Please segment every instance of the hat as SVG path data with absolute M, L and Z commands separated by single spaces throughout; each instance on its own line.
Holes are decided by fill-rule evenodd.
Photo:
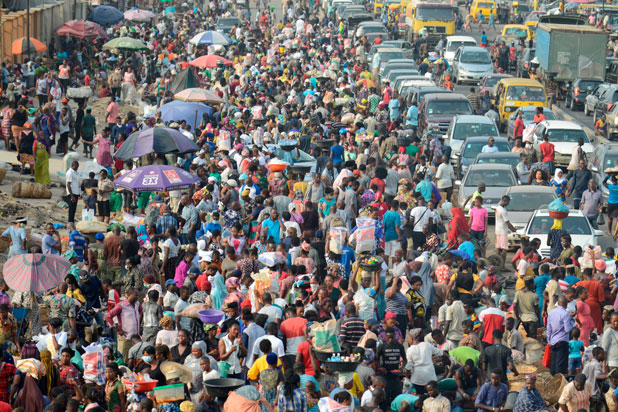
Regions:
M 395 319 L 397 317 L 395 313 L 391 311 L 389 311 L 385 313 L 384 320 Z
M 233 187 L 237 187 L 238 185 L 238 184 L 235 179 L 230 179 L 227 181 L 227 185 Z
M 197 267 L 194 266 L 190 268 L 188 272 L 189 274 L 200 275 L 201 273 L 200 269 Z
M 155 194 L 157 195 L 154 195 L 152 200 L 155 202 L 162 202 L 163 200 L 162 196 L 159 194 Z
M 68 100 L 65 98 L 64 98 L 60 101 L 63 103 L 68 103 Z
M 27 222 L 27 218 L 25 217 L 19 217 L 14 220 L 15 223 L 22 223 L 26 224 Z
M 307 252 L 309 252 L 311 248 L 310 244 L 308 242 L 304 241 L 303 242 L 301 246 L 301 249 Z
M 366 320 L 366 322 L 365 322 L 367 326 L 379 326 L 379 322 L 375 319 L 371 318 L 371 319 Z
M 180 412 L 194 412 L 196 411 L 196 407 L 194 403 L 190 401 L 184 401 L 179 405 Z
M 162 372 L 167 380 L 179 378 L 181 382 L 187 384 L 191 382 L 192 376 L 191 370 L 187 367 L 179 363 L 170 361 L 165 361 L 160 366 L 161 373 Z
M 176 283 L 177 282 L 173 279 L 170 279 L 165 282 L 165 286 L 166 288 L 171 285 L 175 285 Z
M 209 176 L 208 178 L 208 182 L 213 182 L 211 183 L 217 182 L 217 178 L 214 176 Z
M 606 270 L 606 263 L 604 260 L 600 259 L 599 259 L 595 261 L 595 267 L 597 271 L 601 271 L 601 272 Z
M 241 196 L 249 196 L 250 194 L 250 189 L 247 188 L 242 191 Z
M 30 122 L 26 122 L 24 125 L 25 130 L 26 129 L 30 129 L 32 128 L 32 124 Z
M 241 180 L 247 180 L 247 176 L 246 173 L 244 173 L 240 175 L 238 179 Z
M 278 359 L 277 355 L 273 352 L 271 352 L 267 354 L 266 357 L 267 364 L 272 365 L 276 365 L 278 360 Z
M 105 239 L 105 237 L 104 233 L 100 232 L 96 234 L 95 237 L 96 240 L 101 241 Z

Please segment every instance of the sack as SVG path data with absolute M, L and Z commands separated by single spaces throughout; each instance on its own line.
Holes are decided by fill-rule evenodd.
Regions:
M 314 349 L 318 351 L 332 353 L 341 351 L 337 337 L 336 328 L 337 324 L 335 320 L 332 319 L 325 322 L 319 323 L 314 323 L 311 327 L 311 334 L 313 338 Z
M 543 366 L 547 367 L 548 369 L 551 365 L 551 345 L 547 344 L 545 348 L 545 350 L 542 361 Z
M 597 218 L 596 223 L 597 226 L 601 226 L 606 224 L 605 219 L 603 213 L 600 213 Z
M 85 353 L 82 357 L 84 372 L 83 376 L 84 380 L 93 382 L 99 385 L 105 385 L 105 371 L 106 359 L 102 347 L 98 346 L 94 351 Z
M 188 306 L 183 310 L 182 311 L 180 315 L 183 317 L 191 318 L 195 319 L 199 319 L 199 317 L 198 312 L 202 310 L 208 309 L 207 305 L 204 303 L 195 303 Z
M 345 227 L 344 221 L 338 216 L 334 216 L 331 220 L 331 225 L 330 223 L 331 228 L 338 227 Z
M 95 210 L 93 209 L 83 209 L 82 212 L 82 221 L 90 221 L 94 220 Z
M 343 249 L 347 233 L 347 229 L 336 227 L 331 227 L 329 231 L 330 236 L 329 245 L 329 251 L 339 255 L 343 254 Z

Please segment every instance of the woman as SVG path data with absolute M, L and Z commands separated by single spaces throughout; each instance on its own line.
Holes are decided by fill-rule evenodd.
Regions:
M 550 185 L 555 191 L 558 196 L 564 203 L 566 200 L 566 194 L 568 191 L 568 183 L 567 179 L 563 177 L 563 172 L 561 168 L 556 168 L 554 178 L 551 180 Z
M 165 234 L 167 238 L 163 244 L 163 255 L 161 269 L 161 274 L 165 277 L 162 280 L 162 284 L 168 279 L 174 279 L 179 253 L 181 247 L 181 243 L 177 235 L 176 227 L 168 227 Z
M 67 283 L 68 287 L 66 295 L 78 301 L 83 305 L 85 305 L 86 301 L 84 296 L 74 275 L 70 274 L 66 276 L 65 281 Z
M 14 140 L 14 144 L 18 147 L 18 142 L 21 133 L 24 129 L 24 125 L 28 120 L 28 115 L 27 111 L 25 107 L 26 101 L 22 99 L 13 114 L 11 124 L 11 129 Z
M 79 383 L 79 371 L 71 362 L 72 357 L 73 359 L 74 354 L 73 350 L 67 347 L 65 347 L 61 352 L 59 371 L 59 383 L 62 385 L 66 385 L 73 386 L 76 382 Z
M 301 383 L 300 376 L 294 373 L 290 370 L 286 374 L 283 386 L 280 390 L 277 402 L 279 412 L 308 412 L 307 396 L 300 388 Z
M 225 299 L 228 294 L 227 289 L 225 285 L 225 280 L 221 274 L 217 273 L 214 278 L 211 292 L 209 296 L 210 302 L 213 308 L 220 311 L 224 303 Z
M 404 336 L 409 322 L 408 318 L 407 303 L 407 298 L 401 291 L 402 281 L 399 277 L 395 279 L 393 279 L 391 287 L 386 290 L 386 311 L 392 311 L 396 316 L 397 322 L 401 331 Z
M 111 168 L 113 161 L 111 153 L 111 149 L 112 143 L 109 137 L 104 133 L 97 136 L 92 143 L 92 145 L 97 145 L 98 147 L 96 155 L 96 160 L 97 164 L 106 168 L 107 168 L 110 175 L 113 173 Z
M 601 283 L 593 278 L 592 268 L 587 268 L 583 270 L 583 280 L 575 284 L 579 287 L 584 287 L 588 295 L 585 300 L 589 307 L 590 311 L 590 315 L 593 321 L 593 322 L 598 334 L 603 332 L 602 306 L 605 301 L 605 295 L 603 287 Z
M 410 288 L 406 294 L 409 300 L 408 309 L 408 318 L 412 320 L 412 322 L 416 328 L 422 328 L 425 324 L 426 310 L 425 299 L 421 293 L 420 290 L 423 283 L 420 277 L 415 275 L 410 278 Z
M 410 271 L 421 279 L 422 284 L 420 288 L 420 294 L 424 297 L 426 309 L 427 308 L 427 316 L 430 317 L 431 313 L 431 309 L 434 303 L 436 293 L 431 274 L 432 270 L 430 262 L 426 261 L 422 262 L 419 260 L 415 260 L 409 264 Z
M 33 144 L 32 149 L 35 159 L 34 176 L 35 182 L 44 185 L 48 185 L 51 183 L 49 171 L 49 160 L 50 156 L 49 147 L 44 134 L 40 132 Z
M 7 102 L 3 103 L 2 116 L 1 128 L 6 150 L 10 150 L 10 144 L 12 136 L 11 123 L 13 115 L 14 110 Z
M 469 235 L 469 227 L 468 222 L 461 208 L 455 207 L 451 209 L 451 214 L 452 218 L 448 226 L 448 244 L 450 249 L 457 248 L 458 244 L 458 237 L 460 234 Z
M 513 412 L 538 412 L 547 409 L 547 406 L 536 386 L 536 377 L 533 375 L 525 375 L 525 384 L 517 396 L 513 409 Z
M 560 256 L 563 250 L 562 236 L 569 236 L 567 232 L 562 229 L 562 219 L 555 219 L 552 226 L 548 233 L 547 242 L 547 246 L 550 246 L 550 259 L 553 261 L 557 260 Z
M 106 382 L 105 385 L 105 400 L 107 404 L 107 411 L 112 412 L 126 412 L 127 396 L 125 386 L 118 378 L 119 368 L 115 362 L 108 362 L 105 369 Z
M 39 386 L 41 391 L 44 395 L 49 397 L 51 389 L 58 385 L 59 377 L 59 372 L 57 366 L 53 364 L 52 360 L 51 351 L 45 349 L 40 352 L 40 356 L 41 362 L 45 367 L 46 372 L 44 376 L 39 378 Z
M 409 331 L 407 335 L 408 346 L 407 353 L 407 365 L 413 367 L 410 381 L 414 386 L 418 394 L 425 393 L 425 385 L 431 381 L 437 379 L 435 369 L 433 363 L 433 356 L 443 356 L 444 352 L 440 350 L 428 342 L 424 342 L 421 338 L 421 328 L 416 328 Z
M 35 172 L 35 158 L 33 152 L 33 147 L 35 139 L 35 135 L 32 129 L 32 124 L 28 122 L 24 124 L 24 130 L 20 134 L 17 144 L 17 149 L 19 153 L 19 160 L 21 164 L 20 174 L 24 175 L 26 163 L 29 165 L 30 173 L 33 177 Z
M 190 391 L 191 399 L 194 403 L 198 403 L 199 398 L 203 388 L 202 371 L 200 364 L 202 357 L 206 355 L 207 348 L 204 341 L 196 341 L 191 347 L 191 352 L 184 361 L 184 365 L 190 369 L 192 373 L 192 379 L 190 387 Z
M 228 334 L 221 338 L 219 342 L 219 360 L 224 361 L 229 364 L 228 373 L 228 378 L 241 378 L 241 373 L 242 371 L 240 359 L 247 356 L 247 350 L 243 344 L 240 335 L 240 326 L 237 320 L 231 320 L 228 325 Z
M 618 228 L 618 223 L 615 221 L 618 217 L 618 176 L 614 175 L 609 175 L 603 180 L 603 184 L 608 188 L 608 196 L 607 213 L 609 221 L 608 224 L 608 235 L 613 237 L 615 242 L 616 238 L 614 224 L 615 222 Z
M 171 347 L 170 351 L 172 359 L 172 361 L 179 363 L 184 363 L 187 357 L 192 353 L 192 349 L 191 345 L 188 331 L 182 329 L 177 332 L 177 340 L 178 344 Z
M 237 277 L 231 277 L 225 281 L 225 286 L 228 293 L 224 300 L 225 304 L 232 302 L 238 302 L 239 308 L 243 300 L 243 296 L 239 289 L 240 285 L 240 279 Z
M 591 312 L 590 307 L 586 301 L 588 298 L 588 292 L 585 287 L 579 286 L 576 290 L 577 301 L 576 306 L 576 319 L 581 332 L 581 339 L 586 347 L 589 346 L 589 341 L 590 333 L 594 330 L 595 326 L 594 322 L 590 314 Z
M 26 218 L 16 218 L 11 227 L 10 225 L 2 234 L 2 237 L 10 239 L 11 245 L 9 249 L 8 258 L 27 253 L 26 247 L 27 245 L 27 235 L 26 231 L 24 227 L 26 223 Z
M 548 186 L 549 185 L 546 179 L 544 171 L 540 169 L 537 169 L 534 173 L 534 175 L 530 174 L 530 180 L 529 184 L 532 185 Z
M 155 341 L 156 345 L 167 345 L 168 348 L 173 346 L 179 341 L 178 337 L 179 331 L 175 330 L 173 326 L 173 321 L 172 317 L 168 316 L 163 316 L 159 322 L 159 326 L 164 329 L 158 332 Z

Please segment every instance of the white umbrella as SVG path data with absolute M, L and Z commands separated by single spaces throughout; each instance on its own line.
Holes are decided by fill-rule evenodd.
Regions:
M 192 38 L 189 42 L 195 45 L 220 45 L 225 46 L 233 43 L 232 39 L 224 34 L 216 31 L 209 30 L 199 33 Z

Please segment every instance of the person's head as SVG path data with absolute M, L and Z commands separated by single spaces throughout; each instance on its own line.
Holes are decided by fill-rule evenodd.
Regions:
M 499 387 L 502 381 L 502 371 L 498 369 L 494 369 L 491 373 L 490 379 L 491 383 L 494 387 Z
M 585 374 L 580 373 L 575 376 L 575 377 L 573 381 L 575 389 L 578 391 L 581 391 L 585 389 L 586 382 L 587 378 Z
M 61 351 L 61 363 L 66 366 L 68 366 L 71 364 L 71 360 L 74 354 L 72 349 L 71 349 L 67 347 Z
M 231 340 L 235 339 L 239 336 L 240 326 L 239 322 L 236 320 L 232 320 L 228 322 L 228 338 Z
M 527 375 L 526 374 L 524 383 L 527 390 L 531 391 L 535 389 L 536 385 L 536 377 L 533 375 Z
M 111 382 L 115 381 L 118 375 L 119 371 L 118 364 L 114 362 L 108 362 L 106 365 L 105 373 L 106 379 L 107 381 Z
M 473 359 L 467 359 L 464 364 L 463 369 L 464 373 L 469 376 L 472 374 L 475 369 L 475 364 Z
M 507 195 L 503 195 L 505 196 L 502 196 L 500 203 L 501 206 L 506 207 L 509 205 L 510 201 L 510 197 Z
M 506 330 L 510 331 L 513 330 L 514 326 L 515 323 L 514 318 L 510 317 L 512 318 L 507 318 L 506 323 Z
M 430 398 L 434 398 L 438 396 L 439 396 L 438 384 L 435 380 L 431 380 L 425 387 L 427 394 Z
M 599 346 L 597 346 L 593 348 L 592 355 L 597 361 L 602 362 L 605 360 L 606 356 L 605 350 L 601 347 Z
M 491 136 L 488 140 L 488 145 L 489 147 L 493 147 L 495 142 L 495 139 L 492 137 Z
M 492 332 L 492 336 L 494 343 L 495 344 L 501 344 L 503 337 L 503 333 L 500 329 L 496 329 Z

